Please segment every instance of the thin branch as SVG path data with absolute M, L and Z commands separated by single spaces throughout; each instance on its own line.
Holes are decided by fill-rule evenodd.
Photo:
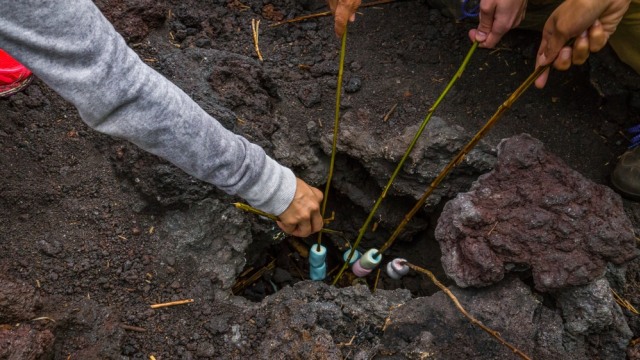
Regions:
M 404 263 L 414 270 L 424 274 L 451 299 L 457 309 L 474 325 L 479 327 L 492 336 L 515 353 L 517 355 L 523 359 L 532 360 L 529 357 L 513 345 L 504 340 L 497 331 L 491 329 L 486 326 L 480 321 L 468 313 L 462 306 L 456 297 L 446 286 L 439 282 L 433 273 L 428 270 L 409 263 Z
M 163 303 L 153 304 L 149 306 L 153 309 L 154 309 L 173 306 L 186 304 L 194 302 L 194 299 L 184 299 L 186 300 L 181 300 Z
M 255 50 L 260 61 L 263 61 L 263 58 L 261 52 L 259 48 L 259 30 L 260 20 L 252 19 L 251 21 L 252 29 L 252 33 L 254 45 Z
M 429 196 L 454 167 L 461 163 L 466 155 L 492 127 L 523 93 L 545 70 L 549 68 L 549 65 L 536 68 L 532 74 L 521 84 L 497 110 L 494 114 L 475 135 L 460 151 L 439 174 L 433 181 L 412 209 L 404 218 L 384 245 L 380 249 L 380 254 L 390 247 L 411 219 L 422 207 Z
M 376 277 L 374 283 L 372 292 L 375 292 L 377 289 L 379 283 L 381 271 L 380 267 L 379 269 L 378 267 Z
M 383 118 L 383 122 L 384 122 L 388 121 L 391 116 L 394 112 L 398 105 L 397 101 L 385 115 Z
M 265 217 L 275 222 L 277 222 L 281 220 L 276 216 L 272 214 L 263 211 L 246 204 L 237 202 L 239 203 L 234 203 L 233 205 L 237 208 L 244 211 L 253 213 L 257 215 Z
M 277 216 L 276 216 L 253 207 L 247 204 L 241 203 L 233 203 L 234 206 L 239 209 L 248 212 L 261 216 L 265 217 L 275 222 L 281 221 Z M 334 230 L 327 228 L 323 228 L 319 231 L 322 233 L 337 235 L 345 238 L 344 233 L 340 231 Z
M 393 182 L 405 163 L 435 111 L 444 98 L 456 82 L 462 75 L 473 54 L 478 47 L 478 43 L 474 42 L 457 71 L 436 101 L 429 110 L 427 115 L 420 126 L 411 142 L 397 166 L 383 190 L 381 194 L 374 204 L 373 207 L 364 223 L 360 229 L 358 236 L 352 248 L 347 260 L 343 265 L 340 271 L 334 280 L 332 285 L 335 285 L 342 275 L 348 266 L 350 260 L 353 256 L 362 239 L 375 215 L 378 208 L 385 197 Z
M 326 207 L 329 196 L 330 187 L 334 170 L 339 128 L 340 109 L 342 84 L 344 65 L 346 51 L 347 29 L 345 26 L 345 31 L 342 37 L 339 64 L 339 69 L 336 90 L 336 100 L 334 116 L 334 124 L 332 145 L 330 162 L 327 180 L 325 186 L 324 195 L 321 207 L 321 215 L 324 220 Z M 322 232 L 319 232 L 317 237 L 318 251 L 320 250 L 320 246 L 322 239 Z
M 38 317 L 30 320 L 33 321 L 42 321 L 44 320 L 54 322 L 56 321 L 54 319 L 49 317 L 44 316 L 42 317 Z
M 611 291 L 613 295 L 616 302 L 620 306 L 628 310 L 634 314 L 636 315 L 640 315 L 640 314 L 636 308 L 627 300 L 621 297 L 615 290 L 611 289 Z
M 232 293 L 235 295 L 239 294 L 243 289 L 257 281 L 262 275 L 268 271 L 273 270 L 275 267 L 276 259 L 273 259 L 270 263 L 263 267 L 258 270 L 248 278 L 243 280 L 238 281 L 232 288 Z

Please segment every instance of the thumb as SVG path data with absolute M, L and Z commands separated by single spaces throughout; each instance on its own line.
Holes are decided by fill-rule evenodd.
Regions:
M 487 38 L 488 34 L 491 32 L 493 25 L 496 8 L 496 4 L 491 2 L 489 6 L 483 6 L 483 3 L 481 1 L 480 5 L 479 20 L 479 24 L 475 33 L 475 40 L 479 42 L 484 42 Z

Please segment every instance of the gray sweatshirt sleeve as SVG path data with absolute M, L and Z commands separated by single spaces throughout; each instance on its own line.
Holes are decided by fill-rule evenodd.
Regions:
M 262 148 L 229 131 L 203 110 L 181 90 L 164 77 L 143 63 L 90 0 L 18 1 L 1 1 L 0 22 L 0 47 L 21 62 L 50 87 L 74 105 L 85 122 L 98 131 L 130 141 L 145 150 L 166 159 L 193 176 L 213 184 L 229 194 L 237 194 L 252 205 L 264 211 L 278 215 L 284 211 L 293 199 L 296 183 L 293 173 L 266 155 Z

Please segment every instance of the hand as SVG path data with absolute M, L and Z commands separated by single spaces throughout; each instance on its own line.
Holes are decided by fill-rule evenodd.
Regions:
M 554 67 L 559 70 L 566 70 L 573 64 L 583 64 L 587 59 L 590 53 L 599 51 L 604 47 L 615 30 L 628 8 L 630 0 L 566 0 L 553 12 L 545 24 L 542 35 L 542 40 L 536 57 L 536 67 L 546 65 L 552 62 Z M 536 87 L 543 88 L 548 78 L 549 71 L 547 69 L 535 82 Z M 576 38 L 572 46 L 564 46 L 571 38 Z
M 306 184 L 303 180 L 296 178 L 296 189 L 293 200 L 289 206 L 283 213 L 278 216 L 280 220 L 276 223 L 283 231 L 289 234 L 300 237 L 305 237 L 322 229 L 323 225 L 323 220 L 320 211 L 320 204 L 323 199 L 323 193 L 319 190 Z
M 361 0 L 328 0 L 331 11 L 334 15 L 335 21 L 335 32 L 338 37 L 340 37 L 344 34 L 347 24 L 347 20 L 351 22 L 355 21 L 355 15 L 356 11 L 361 4 Z
M 518 26 L 524 18 L 527 0 L 481 0 L 479 16 L 480 20 L 477 29 L 471 29 L 469 32 L 469 37 L 472 41 L 478 41 L 480 47 L 487 48 L 493 48 L 508 31 Z

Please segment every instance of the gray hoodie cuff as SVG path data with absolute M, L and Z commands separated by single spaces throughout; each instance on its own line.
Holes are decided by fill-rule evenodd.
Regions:
M 255 186 L 243 193 L 237 194 L 243 198 L 252 206 L 266 212 L 277 216 L 283 213 L 289 206 L 293 200 L 296 190 L 296 178 L 291 170 L 279 164 L 271 158 L 266 156 L 263 169 L 259 178 L 254 182 Z

